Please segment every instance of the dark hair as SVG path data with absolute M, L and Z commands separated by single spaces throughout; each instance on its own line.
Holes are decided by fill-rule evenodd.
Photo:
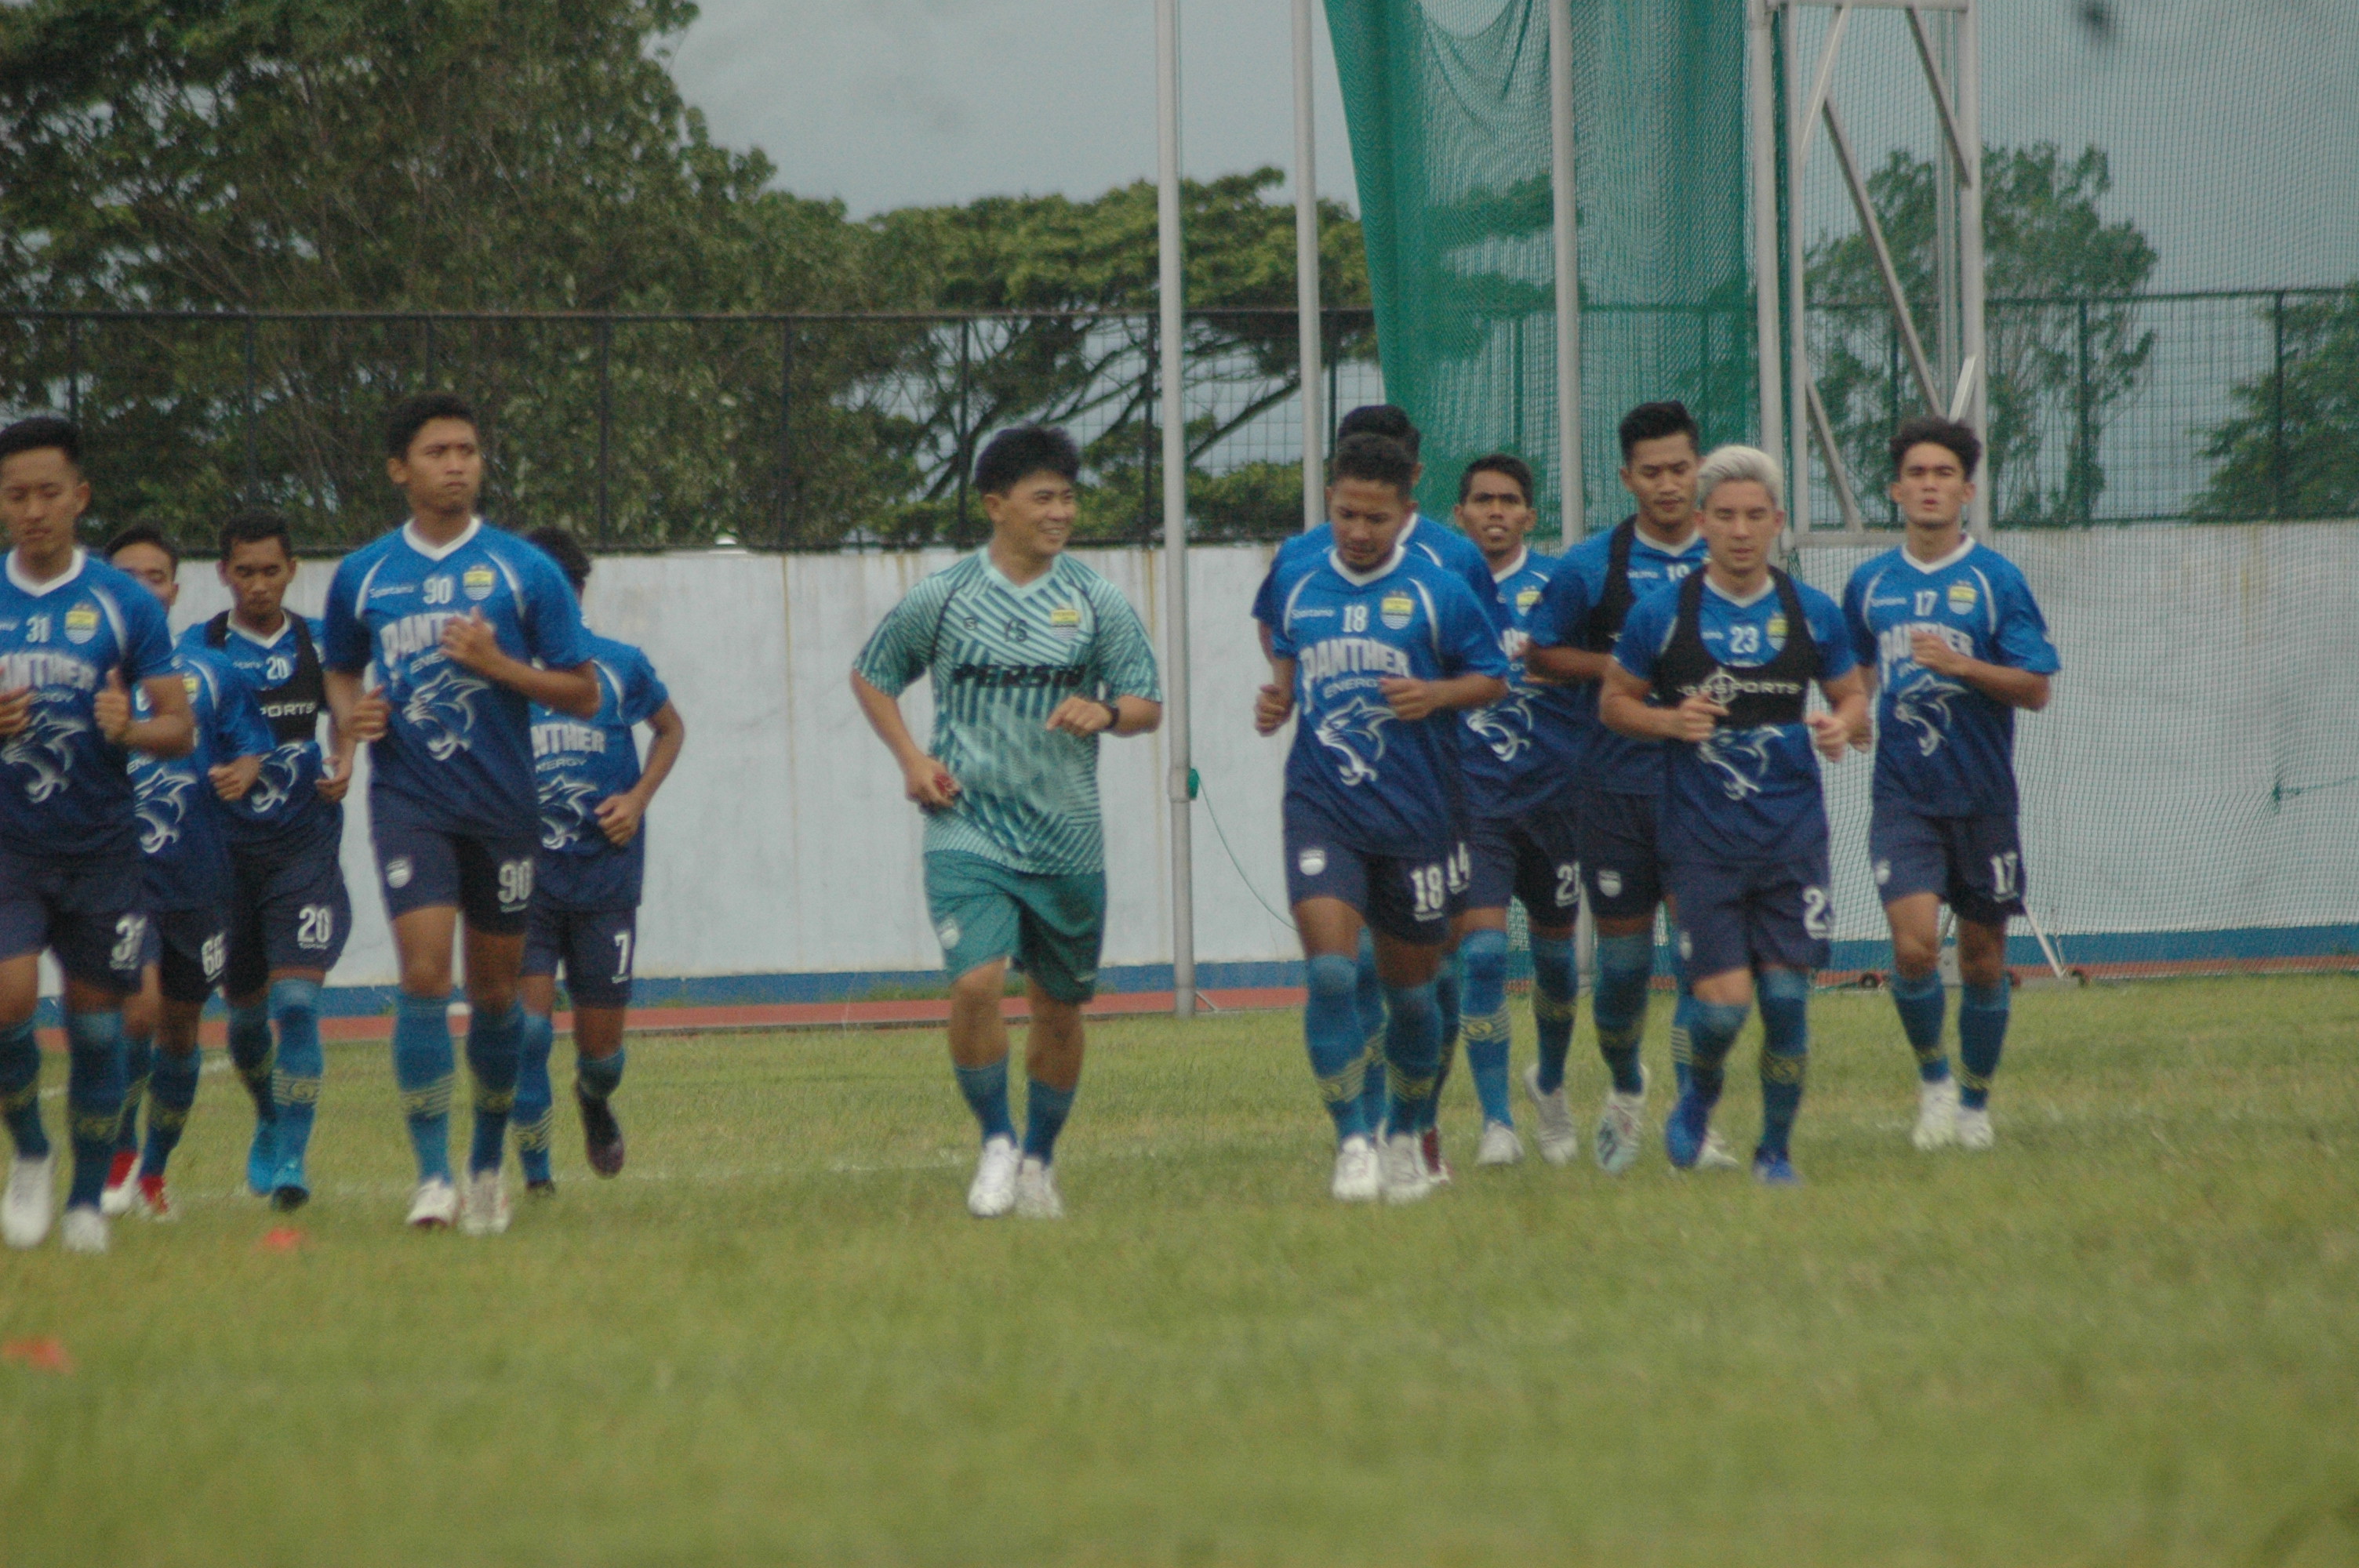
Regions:
M 25 451 L 53 449 L 60 451 L 78 470 L 81 462 L 81 440 L 79 429 L 71 421 L 52 416 L 37 416 L 19 420 L 0 429 L 0 460 Z
M 1930 415 L 1915 416 L 1903 422 L 1888 444 L 1895 479 L 1898 478 L 1906 453 L 1916 445 L 1931 444 L 1945 448 L 1959 459 L 1966 479 L 1973 480 L 1984 448 L 1973 429 L 1963 424 Z
M 1381 404 L 1358 406 L 1343 416 L 1337 425 L 1337 442 L 1353 435 L 1368 434 L 1386 438 L 1396 442 L 1406 451 L 1413 464 L 1418 460 L 1420 448 L 1420 434 L 1406 411 L 1397 406 Z
M 1003 430 L 985 445 L 975 460 L 974 483 L 982 493 L 1006 495 L 1029 474 L 1046 470 L 1071 482 L 1077 481 L 1082 461 L 1075 442 L 1062 428 L 1026 424 Z
M 1521 491 L 1524 503 L 1527 506 L 1534 503 L 1535 492 L 1534 476 L 1528 464 L 1510 452 L 1494 452 L 1478 458 L 1468 463 L 1462 474 L 1458 501 L 1462 504 L 1469 499 L 1475 476 L 1483 471 L 1500 473 L 1515 481 Z
M 1417 462 L 1401 442 L 1382 435 L 1364 432 L 1342 436 L 1330 462 L 1330 483 L 1349 479 L 1385 484 L 1396 489 L 1405 500 L 1410 499 Z
M 168 555 L 176 574 L 180 561 L 180 552 L 172 540 L 155 525 L 143 522 L 125 526 L 107 540 L 103 548 L 103 557 L 111 563 L 115 556 L 124 549 L 136 545 L 148 545 Z
M 291 561 L 294 552 L 290 524 L 286 516 L 275 509 L 265 507 L 248 507 L 233 514 L 223 524 L 219 534 L 220 560 L 224 563 L 229 560 L 236 545 L 277 539 Z
M 1701 458 L 1700 427 L 1682 402 L 1673 400 L 1641 404 L 1631 409 L 1622 419 L 1617 431 L 1625 465 L 1632 461 L 1636 446 L 1641 442 L 1685 434 Z
M 579 598 L 584 590 L 593 565 L 585 549 L 571 531 L 556 525 L 543 525 L 528 531 L 524 536 L 526 541 L 553 558 Z
M 393 459 L 405 459 L 411 443 L 426 424 L 436 419 L 456 419 L 480 428 L 474 409 L 464 399 L 448 391 L 415 395 L 401 401 L 394 409 L 386 426 L 386 455 Z

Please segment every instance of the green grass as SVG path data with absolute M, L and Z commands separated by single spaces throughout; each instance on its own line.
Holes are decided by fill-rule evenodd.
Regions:
M 333 1050 L 300 1250 L 260 1248 L 276 1217 L 235 1191 L 245 1119 L 234 1079 L 210 1073 L 175 1178 L 186 1212 L 176 1227 L 118 1223 L 112 1255 L 0 1254 L 0 1339 L 60 1336 L 77 1365 L 69 1376 L 0 1363 L 0 1563 L 972 1563 L 2324 1564 L 2359 1560 L 2359 979 L 2308 978 L 2025 993 L 1998 1100 L 1999 1150 L 1926 1158 L 1907 1146 L 1914 1079 L 1883 998 L 1827 994 L 1796 1154 L 1809 1185 L 1788 1193 L 1667 1172 L 1657 1150 L 1619 1182 L 1590 1165 L 1474 1173 L 1415 1209 L 1341 1209 L 1324 1196 L 1328 1144 L 1290 1017 L 1103 1024 L 1061 1162 L 1067 1224 L 973 1223 L 961 1206 L 973 1138 L 931 1031 L 652 1041 L 636 1046 L 625 1096 L 633 1168 L 614 1184 L 588 1179 L 563 1112 L 562 1195 L 495 1241 L 403 1232 L 408 1162 L 382 1048 Z M 1757 1114 L 1749 1073 L 1736 1073 L 1723 1125 L 1742 1149 Z M 1462 1161 L 1474 1126 L 1462 1073 L 1445 1122 Z M 1600 1084 L 1584 1045 L 1573 1087 L 1587 1102 Z

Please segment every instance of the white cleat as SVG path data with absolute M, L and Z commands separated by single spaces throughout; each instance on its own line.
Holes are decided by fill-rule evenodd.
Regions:
M 44 1240 L 51 1222 L 56 1155 L 52 1153 L 37 1158 L 17 1158 L 12 1163 L 4 1198 L 0 1198 L 0 1238 L 11 1248 L 30 1249 Z
M 1020 1161 L 1014 1181 L 1014 1211 L 1020 1218 L 1056 1220 L 1065 1217 L 1065 1210 L 1054 1177 L 1053 1167 L 1034 1156 L 1027 1155 Z
M 135 1153 L 124 1168 L 121 1181 L 110 1180 L 103 1190 L 99 1207 L 103 1216 L 109 1218 L 121 1217 L 133 1212 L 140 1205 L 137 1180 L 141 1168 L 140 1159 Z
M 1429 1196 L 1437 1187 L 1426 1162 L 1419 1138 L 1416 1134 L 1404 1132 L 1391 1135 L 1384 1143 L 1379 1157 L 1382 1196 L 1386 1204 L 1403 1205 L 1418 1202 Z
M 1353 1135 L 1343 1140 L 1337 1151 L 1331 1184 L 1331 1195 L 1340 1203 L 1375 1203 L 1384 1194 L 1376 1150 L 1365 1135 Z
M 1956 1078 L 1948 1076 L 1936 1083 L 1920 1085 L 1919 1112 L 1910 1137 L 1915 1149 L 1928 1152 L 1953 1144 L 1958 1141 L 1959 1103 Z
M 1708 1130 L 1699 1152 L 1696 1166 L 1697 1170 L 1733 1171 L 1745 1169 L 1745 1164 L 1729 1149 L 1716 1130 Z
M 1647 1091 L 1642 1073 L 1641 1089 L 1630 1095 L 1610 1090 L 1605 1096 L 1594 1141 L 1594 1157 L 1600 1168 L 1608 1174 L 1620 1175 L 1636 1161 L 1642 1147 Z
M 1486 1121 L 1483 1130 L 1475 1160 L 1477 1167 L 1514 1165 L 1521 1161 L 1523 1151 L 1521 1141 L 1513 1127 L 1504 1122 Z
M 972 1215 L 982 1219 L 1007 1215 L 1015 1206 L 1019 1159 L 1017 1146 L 1012 1138 L 1003 1135 L 985 1140 L 967 1196 L 967 1206 Z
M 459 1224 L 463 1234 L 478 1237 L 500 1235 L 508 1228 L 511 1217 L 510 1200 L 500 1167 L 469 1173 L 464 1185 Z
M 66 1208 L 60 1226 L 60 1245 L 66 1251 L 85 1254 L 102 1254 L 107 1251 L 109 1241 L 109 1222 L 95 1206 L 80 1205 Z
M 1991 1150 L 1995 1141 L 1995 1132 L 1987 1108 L 1971 1108 L 1961 1106 L 1956 1111 L 1954 1121 L 1956 1143 L 1962 1149 L 1978 1152 Z
M 405 1223 L 410 1227 L 424 1230 L 446 1228 L 453 1224 L 459 1213 L 459 1195 L 448 1179 L 434 1177 L 421 1182 L 416 1191 Z
M 1533 1063 L 1524 1074 L 1524 1087 L 1534 1108 L 1536 1141 L 1542 1159 L 1554 1166 L 1568 1164 L 1578 1153 L 1578 1137 L 1562 1086 L 1550 1094 L 1544 1094 L 1538 1088 L 1538 1065 Z

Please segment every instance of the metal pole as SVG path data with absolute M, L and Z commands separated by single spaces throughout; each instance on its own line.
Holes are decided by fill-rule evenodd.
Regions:
M 67 324 L 68 384 L 68 419 L 80 425 L 80 400 L 82 373 L 81 359 L 81 319 L 69 317 Z
M 1549 69 L 1555 292 L 1560 535 L 1565 546 L 1576 543 L 1585 532 L 1581 395 L 1582 388 L 1574 111 L 1571 0 L 1549 0 Z
M 1810 124 L 1800 117 L 1802 96 L 1799 8 L 1790 3 L 1785 6 L 1781 26 L 1788 113 L 1785 168 L 1786 368 L 1788 396 L 1788 477 L 1789 527 L 1797 540 L 1810 530 L 1811 521 L 1808 420 L 1809 353 L 1799 173 Z
M 791 509 L 793 470 L 791 437 L 792 391 L 796 324 L 790 319 L 781 322 L 781 390 L 778 435 L 779 472 L 777 511 L 778 546 L 782 551 L 788 547 L 791 535 Z
M 2281 289 L 2274 295 L 2272 313 L 2273 348 L 2273 369 L 2271 404 L 2271 514 L 2280 521 L 2292 515 L 2288 492 L 2288 462 L 2285 422 L 2286 357 L 2285 347 L 2286 293 Z
M 245 456 L 245 498 L 250 505 L 259 500 L 259 480 L 255 427 L 255 408 L 258 344 L 256 321 L 250 314 L 245 320 L 245 375 L 243 416 Z
M 1995 480 L 1989 454 L 1988 390 L 1991 364 L 1986 339 L 1983 207 L 1979 9 L 1971 0 L 1954 19 L 1957 107 L 1960 136 L 1969 166 L 1961 183 L 1958 228 L 1961 322 L 1965 357 L 1976 367 L 1969 402 L 1968 422 L 1984 442 L 1985 453 L 1982 473 L 1970 506 L 1969 527 L 1976 538 L 1986 542 L 1991 535 Z
M 1186 493 L 1187 460 L 1184 405 L 1184 357 L 1180 169 L 1178 0 L 1157 0 L 1158 146 L 1158 276 L 1165 549 L 1166 721 L 1169 762 L 1167 789 L 1170 816 L 1175 1014 L 1183 1019 L 1194 1016 L 1196 997 L 1192 890 Z
M 599 334 L 599 386 L 596 499 L 598 540 L 602 549 L 611 545 L 610 499 L 611 415 L 611 349 L 614 327 L 611 319 L 601 319 Z
M 1774 70 L 1775 39 L 1767 0 L 1748 0 L 1747 93 L 1750 148 L 1759 438 L 1762 449 L 1775 454 L 1784 445 L 1784 399 L 1780 367 L 1782 350 L 1777 295 L 1778 276 L 1777 172 Z
M 952 461 L 956 469 L 956 510 L 951 532 L 953 546 L 962 548 L 968 542 L 965 536 L 967 507 L 968 470 L 967 426 L 971 321 L 962 317 L 959 325 L 956 418 L 952 432 Z
M 1304 530 L 1308 531 L 1323 520 L 1324 510 L 1319 399 L 1321 355 L 1319 211 L 1316 190 L 1313 61 L 1312 0 L 1292 0 L 1299 367 L 1301 394 L 1301 448 Z

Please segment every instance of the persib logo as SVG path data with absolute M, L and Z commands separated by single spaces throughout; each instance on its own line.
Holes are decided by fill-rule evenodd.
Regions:
M 100 622 L 99 611 L 93 607 L 86 604 L 76 606 L 67 611 L 64 621 L 65 635 L 70 642 L 79 644 L 90 642 L 96 633 Z
M 1382 623 L 1389 629 L 1399 630 L 1408 625 L 1413 614 L 1414 602 L 1407 593 L 1397 591 L 1386 595 L 1380 602 L 1379 611 Z
M 497 577 L 488 565 L 478 564 L 468 568 L 462 577 L 462 589 L 469 600 L 479 602 L 488 598 L 495 586 Z
M 1540 589 L 1527 586 L 1518 591 L 1516 600 L 1516 607 L 1520 611 L 1527 612 L 1538 603 L 1541 596 Z
M 1069 639 L 1078 635 L 1081 630 L 1082 617 L 1079 607 L 1071 605 L 1061 605 L 1052 609 L 1049 617 L 1049 624 L 1053 634 Z
M 1951 583 L 1947 591 L 1948 607 L 1952 613 L 1963 615 L 1973 612 L 1978 599 L 1976 589 L 1971 582 L 1961 580 Z

